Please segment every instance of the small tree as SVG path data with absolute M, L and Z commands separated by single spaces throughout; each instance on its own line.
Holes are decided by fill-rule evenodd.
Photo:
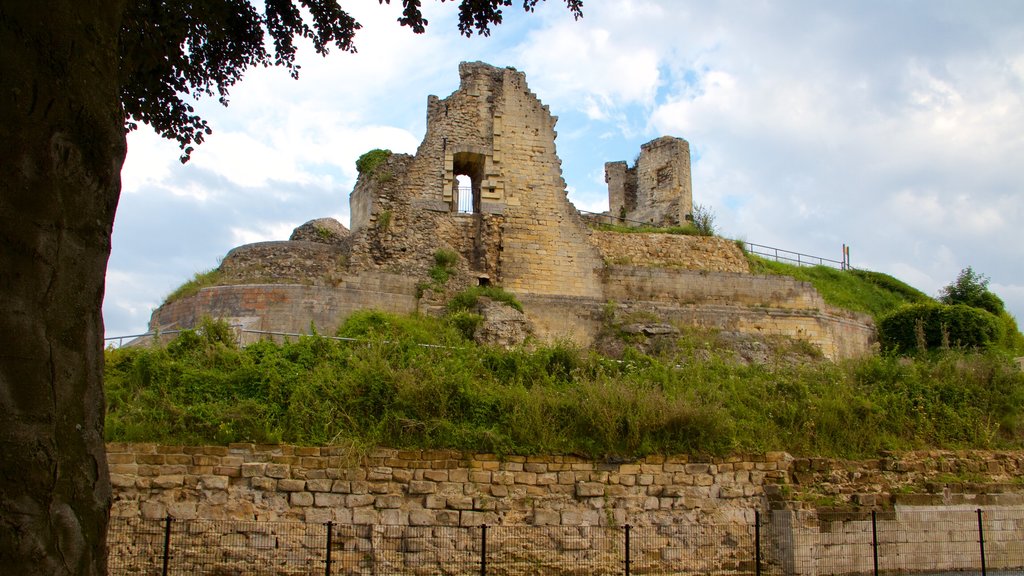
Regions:
M 983 309 L 997 316 L 1004 312 L 1004 304 L 1000 298 L 988 290 L 989 277 L 976 272 L 969 266 L 960 272 L 954 282 L 944 287 L 940 292 L 939 299 L 942 303 L 950 305 L 961 304 Z

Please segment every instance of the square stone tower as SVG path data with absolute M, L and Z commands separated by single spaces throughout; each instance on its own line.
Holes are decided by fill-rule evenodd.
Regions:
M 610 214 L 613 219 L 629 225 L 648 224 L 658 226 L 684 225 L 692 220 L 692 190 L 689 146 L 687 141 L 678 137 L 664 136 L 642 145 L 636 164 L 631 169 L 625 161 L 605 163 L 605 178 L 608 185 Z

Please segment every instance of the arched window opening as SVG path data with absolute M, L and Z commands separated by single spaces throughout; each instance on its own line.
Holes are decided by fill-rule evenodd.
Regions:
M 476 214 L 481 212 L 481 188 L 484 175 L 485 158 L 483 154 L 468 152 L 458 152 L 453 155 L 453 172 L 455 176 L 452 206 L 452 210 L 459 213 Z

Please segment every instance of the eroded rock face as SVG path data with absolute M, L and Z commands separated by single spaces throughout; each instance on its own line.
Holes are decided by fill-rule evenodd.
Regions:
M 352 233 L 343 224 L 332 218 L 318 218 L 305 223 L 295 229 L 288 240 L 295 241 L 303 241 L 316 242 L 328 244 L 338 244 Z
M 487 298 L 480 298 L 476 312 L 483 316 L 483 320 L 474 333 L 474 339 L 478 344 L 499 346 L 510 348 L 522 344 L 531 332 L 528 320 L 522 312 L 503 303 L 494 301 Z

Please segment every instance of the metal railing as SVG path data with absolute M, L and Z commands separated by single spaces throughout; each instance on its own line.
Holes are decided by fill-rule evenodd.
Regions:
M 458 195 L 457 208 L 457 212 L 463 214 L 471 214 L 475 212 L 473 204 L 473 191 L 471 186 L 459 186 L 456 191 Z
M 659 523 L 655 525 L 587 526 L 522 526 L 459 525 L 479 512 L 447 511 L 453 525 L 372 525 L 368 524 L 272 522 L 113 518 L 108 531 L 109 573 L 114 576 L 124 574 L 271 574 L 283 576 L 314 574 L 480 574 L 683 574 L 811 576 L 824 575 L 874 576 L 915 573 L 944 574 L 1020 574 L 1024 568 L 1024 510 L 1017 509 L 867 512 L 817 515 L 811 511 L 752 512 L 749 523 Z
M 750 253 L 779 262 L 794 264 L 798 266 L 828 266 L 838 268 L 842 270 L 851 269 L 848 261 L 841 261 L 797 252 L 753 243 L 741 240 L 737 240 L 737 242 L 742 242 L 746 251 Z

